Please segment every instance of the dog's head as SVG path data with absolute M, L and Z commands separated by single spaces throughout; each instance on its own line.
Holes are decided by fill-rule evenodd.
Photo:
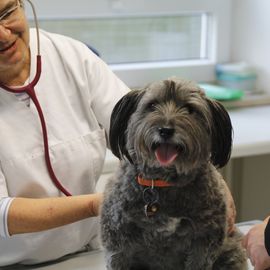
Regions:
M 113 111 L 111 118 L 110 142 L 112 151 L 119 159 L 126 158 L 131 162 L 137 164 L 143 164 L 149 167 L 162 167 L 166 168 L 175 167 L 178 172 L 188 173 L 191 170 L 197 168 L 210 161 L 217 167 L 223 167 L 228 161 L 230 157 L 232 140 L 232 125 L 228 114 L 221 104 L 206 97 L 202 89 L 193 83 L 188 81 L 174 79 L 152 83 L 145 88 L 140 90 L 133 90 L 126 95 L 118 102 Z

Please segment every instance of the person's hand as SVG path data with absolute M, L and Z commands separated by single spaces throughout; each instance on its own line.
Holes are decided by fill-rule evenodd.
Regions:
M 247 254 L 250 259 L 251 262 L 254 267 L 254 270 L 265 270 L 270 268 L 270 257 L 267 252 L 265 247 L 264 240 L 264 233 L 269 217 L 268 218 L 264 220 L 265 221 L 252 227 L 246 235 L 244 236 L 242 244 L 247 251 Z

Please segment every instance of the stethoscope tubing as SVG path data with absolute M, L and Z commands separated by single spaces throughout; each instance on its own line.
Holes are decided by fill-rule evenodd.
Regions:
M 49 173 L 50 177 L 57 188 L 60 191 L 67 196 L 72 196 L 70 192 L 63 186 L 57 178 L 54 172 L 51 162 L 49 148 L 48 137 L 46 123 L 42 109 L 35 92 L 34 86 L 35 87 L 39 81 L 41 74 L 42 68 L 42 64 L 40 52 L 40 44 L 39 31 L 36 13 L 33 3 L 29 0 L 27 0 L 30 4 L 33 11 L 36 26 L 37 36 L 37 46 L 38 50 L 36 66 L 36 73 L 34 78 L 28 85 L 17 88 L 10 87 L 5 85 L 0 82 L 0 87 L 4 89 L 9 92 L 16 93 L 23 93 L 23 92 L 27 93 L 30 98 L 33 102 L 37 110 L 39 117 L 42 129 L 44 149 L 44 153 L 46 165 Z

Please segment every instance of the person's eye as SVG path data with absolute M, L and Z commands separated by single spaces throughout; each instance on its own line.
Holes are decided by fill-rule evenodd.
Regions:
M 2 19 L 6 19 L 11 15 L 13 11 L 7 11 L 9 12 L 5 13 L 3 17 L 2 18 Z

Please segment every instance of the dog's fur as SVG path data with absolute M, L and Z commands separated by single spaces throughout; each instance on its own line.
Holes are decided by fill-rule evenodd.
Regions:
M 169 79 L 164 81 L 153 83 L 141 90 L 133 90 L 121 99 L 114 109 L 111 119 L 110 144 L 113 152 L 121 161 L 121 166 L 114 180 L 107 185 L 101 219 L 102 241 L 106 251 L 107 269 L 114 270 L 197 270 L 246 269 L 246 258 L 241 247 L 239 234 L 227 235 L 227 221 L 226 217 L 227 209 L 225 186 L 224 181 L 216 168 L 224 166 L 230 158 L 232 139 L 232 128 L 229 115 L 221 104 L 206 97 L 203 91 L 198 86 L 191 82 L 178 79 Z M 138 174 L 147 179 L 152 179 L 154 185 L 156 179 L 162 179 L 173 185 L 168 187 L 152 187 L 158 194 L 156 201 L 158 209 L 153 215 L 147 216 L 144 209 L 147 203 L 143 197 L 144 190 L 148 188 L 137 183 Z M 166 148 L 168 152 L 177 150 L 177 155 L 168 159 L 164 153 Z

